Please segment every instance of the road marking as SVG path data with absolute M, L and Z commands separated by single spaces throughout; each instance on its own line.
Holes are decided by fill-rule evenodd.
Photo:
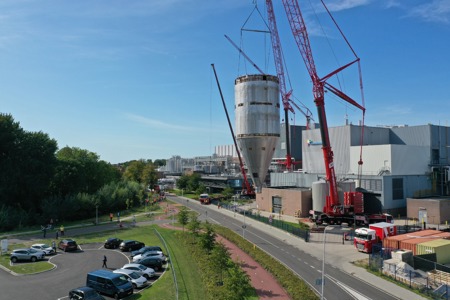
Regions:
M 336 280 L 329 276 L 327 276 L 329 279 L 333 281 L 339 286 L 343 289 L 349 294 L 353 297 L 358 300 L 371 300 L 373 299 L 369 298 L 362 294 L 358 292 L 354 289 Z

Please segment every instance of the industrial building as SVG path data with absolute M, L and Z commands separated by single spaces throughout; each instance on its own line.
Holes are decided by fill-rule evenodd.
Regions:
M 362 150 L 362 159 L 364 163 L 362 169 L 362 176 L 359 182 L 357 177 L 361 146 L 361 126 L 351 125 L 329 128 L 331 145 L 333 150 L 336 175 L 338 183 L 354 181 L 356 186 L 360 185 L 364 193 L 365 203 L 365 210 L 371 212 L 385 212 L 395 215 L 407 215 L 407 198 L 424 198 L 420 205 L 425 208 L 433 203 L 425 201 L 449 195 L 449 168 L 450 164 L 449 151 L 450 131 L 448 126 L 429 125 L 390 127 L 364 127 L 364 135 Z M 267 208 L 271 211 L 300 211 L 305 217 L 305 210 L 302 189 L 313 189 L 313 185 L 325 176 L 325 170 L 319 129 L 302 130 L 302 170 L 298 172 L 282 173 L 270 173 L 270 193 L 264 193 L 257 195 L 256 200 L 259 208 Z M 280 189 L 293 189 L 297 196 L 281 197 Z M 418 218 L 417 211 L 408 210 L 408 218 Z M 311 198 L 313 209 L 320 209 L 320 203 L 315 205 Z M 282 141 L 277 147 L 282 154 Z M 437 221 L 443 221 L 440 217 Z

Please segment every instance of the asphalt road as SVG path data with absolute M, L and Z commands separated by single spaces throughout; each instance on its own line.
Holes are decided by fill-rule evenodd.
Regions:
M 200 212 L 200 220 L 207 220 L 229 228 L 244 236 L 248 240 L 262 249 L 288 267 L 321 295 L 322 261 L 309 253 L 286 242 L 286 236 L 280 237 L 278 229 L 270 233 L 266 230 L 255 228 L 261 226 L 251 226 L 247 220 L 245 231 L 242 227 L 244 224 L 241 217 L 237 218 L 231 212 L 221 213 L 215 209 L 207 205 L 200 205 L 193 201 L 188 202 L 184 199 L 176 197 L 169 197 L 170 200 L 181 203 L 193 210 Z M 367 283 L 337 268 L 330 264 L 325 264 L 324 298 L 329 299 L 352 300 L 357 299 L 361 300 L 376 299 L 394 300 L 399 298 L 384 291 L 373 285 Z M 326 245 L 331 248 L 333 245 Z M 330 248 L 328 251 L 333 252 Z

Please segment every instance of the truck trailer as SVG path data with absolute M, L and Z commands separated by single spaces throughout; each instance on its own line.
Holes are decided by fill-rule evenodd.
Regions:
M 382 222 L 369 225 L 369 228 L 359 228 L 355 230 L 354 245 L 358 251 L 368 253 L 372 253 L 375 245 L 379 245 L 381 247 L 382 242 L 386 237 L 393 236 L 397 235 L 397 229 L 395 225 L 390 223 L 385 222 Z

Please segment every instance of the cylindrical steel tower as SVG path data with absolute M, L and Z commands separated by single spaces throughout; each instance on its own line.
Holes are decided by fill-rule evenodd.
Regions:
M 247 75 L 236 78 L 235 82 L 235 123 L 237 143 L 254 184 L 256 188 L 256 192 L 260 192 L 265 180 L 280 134 L 280 115 L 279 84 L 277 76 L 269 75 Z

